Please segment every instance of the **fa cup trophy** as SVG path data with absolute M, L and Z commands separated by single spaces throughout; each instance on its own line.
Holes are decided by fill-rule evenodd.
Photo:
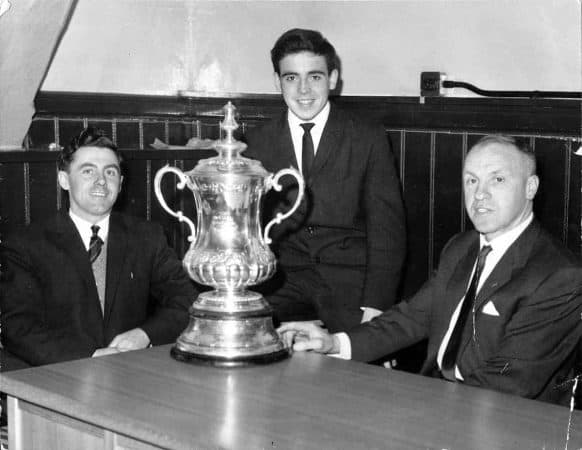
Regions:
M 212 291 L 201 293 L 190 308 L 190 321 L 172 349 L 170 354 L 177 360 L 189 362 L 205 362 L 216 365 L 230 366 L 273 362 L 287 357 L 289 353 L 275 331 L 272 319 L 272 310 L 261 294 L 248 290 L 247 287 L 259 284 L 271 277 L 276 271 L 276 260 L 268 245 L 272 242 L 268 235 L 271 227 L 289 217 L 299 206 L 304 194 L 304 182 L 300 173 L 292 168 L 282 170 L 274 175 L 266 171 L 260 162 L 239 155 L 247 145 L 233 138 L 233 133 L 238 127 L 234 117 L 235 107 L 229 102 L 224 108 L 226 117 L 220 125 L 225 137 L 214 144 L 219 156 L 199 161 L 194 169 L 185 173 L 178 168 L 165 166 L 156 173 L 154 184 L 156 197 L 166 212 L 189 225 L 191 233 L 189 237 L 190 247 L 182 262 L 190 277 L 196 282 L 213 287 Z M 285 175 L 293 175 L 298 181 L 298 195 L 292 208 L 284 214 L 279 213 L 266 226 L 262 233 L 260 209 L 262 196 L 272 188 L 280 192 L 282 188 L 278 180 Z M 180 211 L 174 211 L 169 208 L 161 192 L 161 178 L 170 171 L 179 177 L 178 189 L 182 189 L 186 186 L 192 191 L 195 199 L 197 221 L 196 225 Z

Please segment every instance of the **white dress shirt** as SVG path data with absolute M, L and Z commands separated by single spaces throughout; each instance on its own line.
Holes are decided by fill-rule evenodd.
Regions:
M 533 212 L 521 224 L 489 242 L 487 242 L 484 236 L 480 234 L 480 248 L 486 245 L 490 245 L 492 249 L 488 255 L 480 278 L 476 293 L 478 293 L 484 283 L 495 267 L 507 250 L 517 239 L 529 225 L 533 219 Z M 458 317 L 464 296 L 462 296 L 451 318 L 447 332 L 441 343 L 437 356 L 437 361 L 439 368 L 441 368 L 443 355 Z M 351 359 L 351 341 L 346 333 L 341 332 L 334 335 L 338 338 L 340 350 L 337 354 L 329 355 L 344 359 Z M 457 379 L 463 380 L 462 375 L 456 366 L 455 368 L 455 375 Z M 475 269 L 476 261 L 473 270 Z M 472 276 L 469 278 L 469 282 Z
M 310 132 L 312 137 L 314 148 L 314 156 L 316 155 L 320 140 L 330 112 L 330 105 L 329 100 L 324 107 L 312 120 L 306 121 L 299 119 L 289 108 L 287 118 L 291 134 L 295 154 L 300 172 L 302 168 L 302 142 L 304 131 L 300 124 L 307 123 L 314 123 L 314 125 Z
M 105 243 L 108 235 L 109 223 L 109 215 L 105 218 L 95 224 L 87 221 L 81 218 L 69 210 L 69 214 L 79 233 L 87 251 L 89 250 L 90 245 L 90 241 L 92 234 L 91 226 L 96 225 L 100 227 L 98 235 Z

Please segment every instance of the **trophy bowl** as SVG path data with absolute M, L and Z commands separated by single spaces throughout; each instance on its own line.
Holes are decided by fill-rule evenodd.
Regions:
M 170 353 L 177 361 L 198 362 L 221 366 L 234 366 L 274 362 L 289 356 L 289 352 L 275 331 L 272 318 L 272 309 L 261 294 L 248 290 L 249 286 L 260 284 L 271 277 L 276 272 L 276 258 L 268 246 L 271 242 L 269 235 L 270 228 L 289 217 L 299 206 L 304 194 L 304 179 L 295 168 L 284 169 L 273 175 L 264 169 L 260 162 L 240 156 L 247 145 L 233 138 L 233 133 L 237 128 L 234 106 L 229 102 L 224 108 L 225 118 L 220 124 L 225 136 L 214 144 L 217 156 L 199 161 L 195 168 L 186 173 L 175 167 L 165 166 L 157 172 L 154 182 L 155 194 L 164 210 L 189 226 L 191 233 L 189 237 L 190 246 L 183 260 L 184 268 L 192 279 L 201 284 L 213 287 L 211 291 L 201 293 L 190 308 L 190 323 L 177 340 Z M 278 180 L 287 174 L 297 178 L 298 194 L 294 204 L 285 214 L 279 213 L 261 230 L 260 206 L 263 195 L 271 189 L 282 190 Z M 161 191 L 162 176 L 171 172 L 180 179 L 177 185 L 179 189 L 189 188 L 194 195 L 196 210 L 196 225 L 181 211 L 173 211 L 167 204 Z

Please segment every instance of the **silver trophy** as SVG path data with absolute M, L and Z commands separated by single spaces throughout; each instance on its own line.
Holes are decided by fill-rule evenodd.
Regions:
M 286 357 L 290 354 L 275 331 L 272 319 L 272 309 L 261 294 L 248 290 L 247 287 L 259 284 L 271 277 L 276 271 L 276 258 L 268 246 L 271 242 L 269 232 L 272 226 L 280 223 L 296 210 L 304 196 L 304 180 L 296 168 L 283 169 L 274 175 L 265 170 L 260 162 L 241 156 L 247 145 L 233 138 L 233 133 L 238 127 L 235 118 L 235 108 L 230 102 L 224 107 L 225 117 L 220 125 L 225 137 L 214 144 L 219 156 L 199 161 L 194 169 L 185 173 L 178 168 L 166 166 L 157 172 L 154 182 L 155 194 L 164 210 L 190 227 L 190 247 L 182 262 L 190 277 L 196 282 L 213 287 L 212 291 L 201 293 L 190 308 L 190 323 L 179 337 L 171 352 L 174 359 L 190 362 L 205 362 L 216 365 L 234 366 L 255 363 L 269 363 Z M 282 188 L 278 180 L 285 175 L 293 175 L 298 181 L 298 194 L 292 208 L 284 214 L 278 213 L 261 232 L 260 208 L 262 196 L 272 188 L 280 192 Z M 168 207 L 161 191 L 162 177 L 169 172 L 174 173 L 180 180 L 176 187 L 183 190 L 186 185 L 194 194 L 197 217 L 196 225 L 180 211 L 174 211 Z

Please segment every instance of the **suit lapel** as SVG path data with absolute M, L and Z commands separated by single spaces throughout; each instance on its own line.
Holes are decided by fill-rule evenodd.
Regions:
M 287 111 L 279 117 L 279 126 L 277 127 L 280 131 L 276 139 L 278 142 L 276 146 L 271 153 L 273 159 L 278 162 L 276 166 L 283 168 L 293 167 L 298 169 L 298 162 L 295 153 L 289 125 L 287 119 Z
M 454 311 L 467 289 L 471 272 L 479 251 L 479 236 L 476 232 L 473 238 L 465 249 L 458 256 L 458 261 L 455 266 L 446 287 L 446 295 L 442 303 L 438 307 L 441 312 L 438 316 L 442 322 L 438 327 L 439 333 L 434 341 L 435 345 L 431 346 L 422 370 L 426 373 L 436 367 L 436 362 L 438 351 L 448 329 Z
M 508 249 L 484 283 L 476 298 L 475 306 L 475 310 L 478 311 L 492 294 L 509 282 L 513 277 L 514 272 L 522 267 L 527 263 L 532 247 L 531 243 L 536 241 L 539 230 L 539 224 L 534 220 L 524 231 L 512 245 Z
M 113 212 L 110 217 L 109 230 L 107 241 L 107 256 L 106 279 L 106 291 L 104 309 L 104 317 L 105 327 L 107 325 L 116 296 L 124 263 L 127 253 L 129 235 L 125 226 L 120 216 Z
M 535 242 L 538 231 L 538 227 L 537 222 L 533 222 L 518 238 L 507 250 L 483 284 L 475 300 L 475 305 L 473 309 L 474 315 L 479 313 L 477 313 L 491 296 L 513 279 L 514 272 L 527 263 L 532 248 L 531 243 Z M 459 361 L 468 347 L 471 337 L 471 333 L 467 332 L 467 328 L 465 328 L 465 334 L 458 353 L 458 359 Z M 477 320 L 477 314 L 473 319 L 469 318 L 468 321 Z M 470 327 L 470 322 L 465 326 Z
M 92 271 L 87 252 L 77 229 L 70 217 L 63 215 L 59 215 L 56 220 L 54 229 L 47 232 L 49 239 L 52 239 L 56 246 L 60 248 L 68 254 L 84 282 L 89 288 L 89 292 L 94 293 L 99 305 L 97 292 Z
M 479 239 L 478 234 L 475 234 L 475 238 L 468 247 L 466 253 L 461 257 L 447 286 L 447 291 L 450 301 L 447 307 L 446 316 L 450 322 L 450 319 L 461 298 L 465 295 L 476 259 L 479 251 Z
M 91 329 L 86 331 L 92 336 L 95 336 L 98 343 L 102 341 L 103 334 L 101 309 L 96 285 L 87 252 L 83 242 L 76 227 L 68 215 L 64 214 L 59 214 L 56 218 L 55 224 L 51 231 L 47 231 L 47 238 L 53 242 L 57 248 L 59 248 L 68 255 L 71 261 L 71 270 L 76 270 L 86 289 L 87 297 L 81 295 L 74 301 L 87 302 L 86 308 L 90 313 L 90 317 L 86 317 L 82 318 L 85 324 Z
M 343 129 L 345 120 L 342 119 L 338 109 L 332 106 L 319 143 L 311 172 L 311 177 L 316 177 L 318 172 L 322 170 L 325 166 L 331 155 L 335 153 L 340 148 L 341 144 Z

